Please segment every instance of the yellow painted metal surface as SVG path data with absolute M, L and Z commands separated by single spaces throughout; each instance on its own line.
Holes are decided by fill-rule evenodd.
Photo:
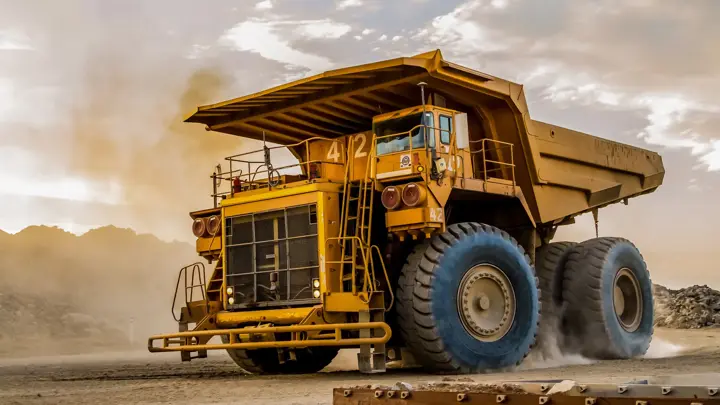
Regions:
M 317 211 L 319 216 L 318 223 L 318 251 L 320 264 L 321 294 L 327 291 L 338 291 L 340 287 L 339 278 L 335 276 L 339 273 L 340 268 L 328 262 L 340 259 L 340 247 L 336 245 L 323 243 L 328 239 L 338 234 L 340 230 L 340 199 L 337 193 L 321 193 L 318 199 L 318 204 Z
M 218 251 L 219 252 L 222 247 L 221 235 L 216 237 L 208 237 L 198 238 L 196 241 L 196 248 L 197 252 L 202 254 L 212 252 Z
M 383 294 L 380 292 L 370 293 L 362 292 L 355 294 L 347 292 L 342 293 L 334 292 L 325 295 L 324 300 L 324 307 L 327 312 L 343 312 L 356 313 L 362 311 L 367 311 L 371 309 L 380 309 L 384 308 Z
M 270 327 L 254 327 L 231 329 L 221 329 L 172 333 L 152 336 L 148 339 L 148 351 L 155 352 L 214 350 L 243 349 L 282 348 L 316 347 L 321 346 L 352 347 L 362 345 L 372 345 L 388 343 L 392 335 L 391 329 L 385 322 L 365 322 L 363 323 L 351 323 L 316 325 L 301 325 Z M 297 337 L 291 340 L 281 341 L 270 340 L 251 342 L 248 336 L 257 335 L 273 336 L 278 333 L 291 333 L 296 336 L 303 332 L 309 333 L 315 331 L 333 331 L 332 338 L 301 339 Z M 341 331 L 350 331 L 353 330 L 377 330 L 382 331 L 384 335 L 367 338 L 346 338 L 341 335 Z M 229 339 L 227 344 L 196 344 L 206 337 L 225 336 Z M 160 346 L 156 346 L 155 342 L 160 342 Z
M 274 199 L 290 196 L 297 196 L 317 191 L 328 192 L 339 192 L 341 189 L 341 184 L 331 183 L 314 183 L 312 184 L 303 184 L 296 186 L 291 185 L 287 187 L 270 190 L 257 190 L 260 192 L 249 194 L 242 193 L 233 198 L 228 198 L 222 201 L 222 206 L 227 207 L 241 205 L 245 205 L 249 203 L 257 202 L 266 203 Z
M 237 325 L 248 323 L 260 323 L 264 322 L 276 324 L 293 324 L 301 322 L 304 319 L 313 311 L 313 307 L 304 307 L 300 308 L 259 310 L 250 311 L 230 312 L 225 311 L 217 313 L 216 320 L 218 327 L 225 328 L 231 328 Z

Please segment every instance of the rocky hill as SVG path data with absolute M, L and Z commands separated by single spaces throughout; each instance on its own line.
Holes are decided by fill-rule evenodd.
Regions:
M 137 234 L 131 230 L 112 227 L 99 228 L 79 236 L 52 227 L 32 226 L 16 234 L 0 233 L 0 357 L 76 353 L 98 350 L 125 350 L 131 347 L 143 349 L 147 335 L 176 330 L 177 326 L 171 318 L 170 308 L 178 270 L 183 266 L 198 261 L 193 246 L 185 243 L 166 243 L 151 235 Z M 655 290 L 656 326 L 675 328 L 698 328 L 720 326 L 720 292 L 705 286 L 695 286 L 673 291 L 657 284 Z
M 87 352 L 93 350 L 127 349 L 129 345 L 142 348 L 149 334 L 176 330 L 177 326 L 172 319 L 170 309 L 178 270 L 183 266 L 199 260 L 192 245 L 184 243 L 166 243 L 150 235 L 140 235 L 128 229 L 105 227 L 93 230 L 80 237 L 57 228 L 33 226 L 15 234 L 0 233 L 0 335 L 0 357 Z
M 654 285 L 655 307 L 655 320 L 656 326 L 673 328 L 690 329 L 695 329 L 707 327 L 720 327 L 720 291 L 712 289 L 706 285 L 701 286 L 697 285 L 676 290 L 669 289 L 660 285 Z

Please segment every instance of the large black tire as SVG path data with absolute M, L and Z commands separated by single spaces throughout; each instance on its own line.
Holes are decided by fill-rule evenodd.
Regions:
M 562 320 L 564 311 L 562 293 L 565 266 L 570 252 L 576 244 L 575 242 L 554 242 L 545 245 L 536 250 L 535 270 L 539 281 L 541 312 L 541 320 L 538 337 L 537 347 L 543 355 L 552 356 L 559 349 L 563 348 Z
M 399 277 L 396 292 L 395 312 L 397 322 L 402 339 L 408 349 L 415 347 L 421 347 L 421 342 L 418 335 L 415 324 L 413 306 L 413 301 L 416 273 L 422 258 L 431 241 L 426 240 L 416 246 L 407 258 Z M 424 356 L 420 358 L 413 358 L 418 364 L 427 367 L 433 364 L 429 362 L 429 358 Z
M 259 349 L 255 350 L 233 349 L 227 350 L 229 356 L 242 370 L 249 374 L 308 374 L 318 372 L 330 364 L 337 355 L 339 350 L 331 347 L 312 347 L 308 348 L 295 350 L 296 360 L 288 360 L 281 364 L 278 357 L 278 353 L 276 349 Z M 222 340 L 225 344 L 228 340 L 222 336 Z
M 649 347 L 653 332 L 653 306 L 652 283 L 644 260 L 637 248 L 630 241 L 620 238 L 600 237 L 578 244 L 570 252 L 565 271 L 563 297 L 566 304 L 566 326 L 573 344 L 583 356 L 598 359 L 627 359 L 645 354 Z M 617 308 L 626 308 L 625 312 L 617 315 L 615 295 L 619 283 L 623 304 L 617 304 Z M 635 291 L 636 300 L 625 293 Z
M 528 256 L 517 242 L 505 232 L 488 225 L 473 223 L 462 223 L 449 225 L 446 232 L 435 236 L 428 242 L 423 243 L 408 257 L 407 264 L 403 267 L 398 285 L 398 317 L 402 335 L 414 359 L 428 370 L 439 372 L 466 373 L 505 368 L 519 364 L 527 355 L 535 341 L 539 318 L 539 307 L 537 283 L 533 267 Z M 461 281 L 479 265 L 487 265 L 500 273 L 510 285 L 514 298 L 514 313 L 511 322 L 507 322 L 505 334 L 493 341 L 481 340 L 468 331 L 462 319 L 458 303 L 458 293 L 461 289 Z

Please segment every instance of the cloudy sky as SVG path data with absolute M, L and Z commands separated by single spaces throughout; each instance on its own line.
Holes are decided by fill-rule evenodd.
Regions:
M 658 151 L 665 158 L 666 181 L 658 192 L 600 212 L 600 234 L 627 236 L 639 245 L 660 280 L 671 285 L 706 282 L 720 286 L 720 267 L 714 261 L 720 217 L 717 212 L 720 189 L 720 39 L 720 2 L 715 0 L 464 0 L 301 0 L 228 1 L 141 0 L 0 0 L 0 228 L 13 233 L 31 224 L 52 224 L 79 233 L 96 226 L 114 224 L 154 233 L 165 239 L 190 240 L 187 211 L 208 206 L 211 182 L 207 178 L 220 157 L 251 146 L 239 138 L 205 132 L 201 127 L 178 122 L 196 105 L 231 98 L 328 69 L 439 49 L 447 59 L 488 73 L 525 84 L 531 113 L 534 118 Z M 578 224 L 560 232 L 559 237 L 581 240 L 595 235 L 590 218 L 580 218 Z M 691 274 L 687 282 L 677 274 Z

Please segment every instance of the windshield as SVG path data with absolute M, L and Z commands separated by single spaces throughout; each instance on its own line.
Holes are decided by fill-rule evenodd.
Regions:
M 392 120 L 384 121 L 375 125 L 375 135 L 381 139 L 377 139 L 376 153 L 378 156 L 391 153 L 410 150 L 410 137 L 409 131 L 412 130 L 412 149 L 425 148 L 425 143 L 424 128 L 420 126 L 422 113 L 412 115 Z M 430 128 L 434 127 L 433 113 L 427 111 L 424 124 Z M 434 134 L 432 129 L 428 131 L 429 137 L 429 146 L 434 148 L 435 144 Z M 393 134 L 399 134 L 396 136 L 389 136 L 385 138 L 381 137 Z

